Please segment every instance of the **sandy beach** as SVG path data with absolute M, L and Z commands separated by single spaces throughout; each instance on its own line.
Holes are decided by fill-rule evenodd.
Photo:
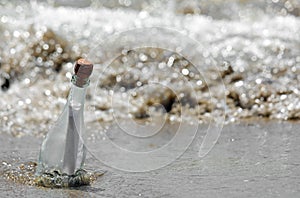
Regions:
M 107 167 L 89 154 L 86 163 L 87 170 L 97 170 L 106 171 L 105 175 L 97 179 L 91 186 L 72 189 L 50 189 L 19 184 L 0 177 L 0 197 L 125 197 L 239 197 L 295 197 L 299 196 L 300 166 L 299 154 L 300 150 L 299 143 L 300 139 L 298 123 L 258 122 L 251 121 L 232 125 L 225 126 L 217 143 L 209 154 L 203 158 L 198 158 L 199 145 L 203 132 L 200 127 L 196 137 L 193 142 L 182 156 L 169 165 L 156 170 L 142 173 L 131 173 Z M 28 136 L 20 138 L 14 138 L 7 135 L 1 135 L 1 144 L 2 150 L 0 158 L 13 166 L 36 160 L 41 139 Z M 109 135 L 118 131 L 108 131 Z M 168 133 L 163 130 L 159 133 Z M 127 140 L 122 138 L 121 142 Z M 3 163 L 0 170 L 4 168 Z

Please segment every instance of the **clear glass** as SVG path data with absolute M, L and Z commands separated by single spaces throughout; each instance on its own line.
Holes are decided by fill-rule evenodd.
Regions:
M 72 82 L 73 82 L 68 99 L 63 111 L 55 125 L 51 129 L 48 133 L 42 144 L 40 152 L 39 157 L 38 173 L 49 172 L 52 170 L 57 170 L 70 175 L 75 173 L 74 172 L 78 169 L 82 168 L 85 160 L 86 154 L 86 148 L 84 144 L 85 134 L 84 118 L 83 115 L 85 98 L 88 80 L 86 86 L 80 87 L 76 86 L 76 81 L 77 77 L 73 76 Z

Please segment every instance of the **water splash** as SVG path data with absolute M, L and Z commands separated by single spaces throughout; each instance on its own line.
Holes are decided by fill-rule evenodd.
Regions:
M 74 175 L 63 174 L 56 170 L 51 172 L 42 174 L 38 176 L 36 174 L 37 167 L 37 163 L 32 161 L 21 163 L 10 163 L 2 160 L 0 167 L 0 176 L 7 180 L 24 185 L 35 186 L 40 186 L 54 188 L 63 188 L 76 187 L 84 185 L 89 185 L 97 180 L 97 178 L 103 175 L 105 173 L 102 171 L 88 172 L 82 169 L 78 170 Z
M 144 4 L 131 0 L 130 9 L 124 4 L 114 1 L 101 5 L 94 1 L 90 7 L 79 8 L 73 7 L 63 7 L 57 0 L 55 5 L 31 2 L 16 3 L 5 1 L 1 5 L 0 34 L 3 39 L 0 43 L 0 82 L 6 92 L 1 90 L 0 110 L 0 124 L 2 128 L 1 132 L 19 136 L 26 134 L 44 135 L 57 118 L 66 101 L 69 88 L 68 80 L 72 77 L 69 71 L 72 66 L 72 61 L 95 47 L 106 38 L 115 33 L 134 28 L 158 26 L 176 29 L 200 42 L 205 50 L 201 55 L 203 59 L 203 66 L 207 66 L 207 75 L 211 80 L 210 88 L 213 94 L 211 100 L 202 80 L 190 78 L 195 73 L 186 68 L 184 60 L 176 66 L 187 79 L 196 87 L 201 87 L 197 93 L 201 99 L 196 101 L 197 105 L 187 109 L 193 117 L 197 116 L 200 122 L 205 122 L 213 117 L 213 113 L 218 113 L 219 101 L 219 80 L 217 72 L 210 68 L 210 64 L 217 64 L 223 74 L 223 80 L 227 88 L 227 101 L 226 106 L 228 114 L 227 121 L 232 122 L 245 118 L 261 116 L 268 118 L 282 120 L 299 119 L 299 97 L 300 89 L 298 82 L 300 64 L 299 33 L 300 22 L 299 17 L 299 2 L 283 0 L 277 1 L 231 1 L 227 3 L 216 1 L 189 1 L 160 4 L 156 1 L 148 1 Z M 158 52 L 135 51 L 137 58 L 132 59 L 135 71 L 140 72 L 141 79 L 131 82 L 132 89 L 140 89 L 155 75 L 160 82 L 167 82 L 177 77 L 160 72 L 166 65 L 171 64 L 176 54 Z M 111 121 L 113 117 L 112 109 L 109 103 L 112 90 L 109 85 L 116 82 L 120 85 L 125 82 L 126 78 L 122 78 L 122 70 L 113 69 L 101 82 L 100 92 L 107 96 L 103 98 L 93 98 L 93 93 L 88 92 L 87 106 L 94 106 L 97 119 L 94 118 L 94 112 L 86 119 L 90 122 L 101 121 Z M 125 103 L 113 110 L 115 116 L 126 118 L 133 115 L 123 111 Z M 128 90 L 125 85 L 114 93 L 115 100 L 121 100 Z M 178 85 L 178 91 L 182 95 L 186 95 L 184 85 Z M 169 113 L 170 117 L 175 120 L 179 117 L 177 113 Z M 232 71 L 227 71 L 226 66 L 222 66 L 224 62 L 230 64 Z M 133 98 L 133 104 L 140 104 L 140 97 L 138 101 Z M 95 78 L 99 76 L 101 71 L 95 71 Z M 125 54 L 123 60 L 132 58 Z M 151 96 L 151 92 L 146 92 L 145 97 Z M 117 5 L 121 9 L 109 9 Z M 127 49 L 120 49 L 120 54 L 125 51 Z M 154 63 L 152 57 L 163 57 L 163 59 L 154 58 Z M 40 126 L 36 131 L 36 124 Z M 127 71 L 124 65 L 123 71 Z

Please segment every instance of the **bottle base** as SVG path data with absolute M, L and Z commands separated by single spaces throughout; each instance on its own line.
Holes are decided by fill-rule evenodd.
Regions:
M 86 170 L 82 169 L 78 169 L 74 174 L 70 175 L 69 175 L 65 173 L 60 173 L 60 171 L 54 170 L 49 172 L 45 172 L 39 175 L 35 180 L 36 185 L 44 187 L 53 188 L 61 188 L 78 187 L 83 186 L 90 185 L 92 181 L 96 180 L 96 178 L 103 175 L 105 173 L 100 173 L 96 174 L 88 173 Z

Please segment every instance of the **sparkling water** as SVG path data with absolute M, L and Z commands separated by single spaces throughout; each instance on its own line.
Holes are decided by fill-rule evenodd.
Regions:
M 253 1 L 247 0 L 221 1 L 217 0 L 207 1 L 125 1 L 51 1 L 47 2 L 27 1 L 10 1 L 2 0 L 0 14 L 0 81 L 1 85 L 0 116 L 1 132 L 19 136 L 24 134 L 45 135 L 64 107 L 68 93 L 72 64 L 80 56 L 95 56 L 96 69 L 88 95 L 87 106 L 91 107 L 86 115 L 87 122 L 112 121 L 115 117 L 126 118 L 130 117 L 139 118 L 147 117 L 152 112 L 168 112 L 171 120 L 177 120 L 181 117 L 177 110 L 181 105 L 192 118 L 196 118 L 201 122 L 208 122 L 215 117 L 221 117 L 220 109 L 227 110 L 226 123 L 242 119 L 260 116 L 268 118 L 283 120 L 300 118 L 299 84 L 300 52 L 299 46 L 300 36 L 299 1 L 293 0 L 267 1 L 261 0 Z M 120 58 L 115 60 L 106 71 L 102 71 L 112 52 L 110 48 L 101 48 L 113 35 L 136 28 L 159 27 L 170 29 L 198 42 L 203 48 L 196 54 L 194 48 L 190 47 L 190 57 L 198 57 L 198 61 L 194 68 L 185 62 L 190 58 L 186 56 L 179 61 L 178 54 L 159 49 L 148 50 L 140 49 L 128 55 L 125 46 L 120 46 L 120 42 L 115 42 L 113 48 L 119 48 Z M 157 34 L 151 38 L 142 36 L 136 40 L 154 40 L 169 44 L 174 36 Z M 162 97 L 166 89 L 161 85 L 174 86 L 178 100 L 171 96 L 169 101 Z M 150 102 L 169 104 L 169 111 L 162 111 Z M 182 79 L 186 80 L 195 88 L 191 91 L 196 98 L 186 93 L 188 88 Z M 204 71 L 201 77 L 195 72 L 195 68 Z M 185 42 L 181 42 L 180 48 L 188 48 Z M 166 70 L 170 64 L 173 72 Z M 153 85 L 153 82 L 159 82 L 161 86 Z M 110 101 L 114 98 L 114 106 Z M 123 99 L 130 98 L 130 102 Z M 222 88 L 224 82 L 226 89 Z M 218 78 L 220 72 L 222 78 Z

